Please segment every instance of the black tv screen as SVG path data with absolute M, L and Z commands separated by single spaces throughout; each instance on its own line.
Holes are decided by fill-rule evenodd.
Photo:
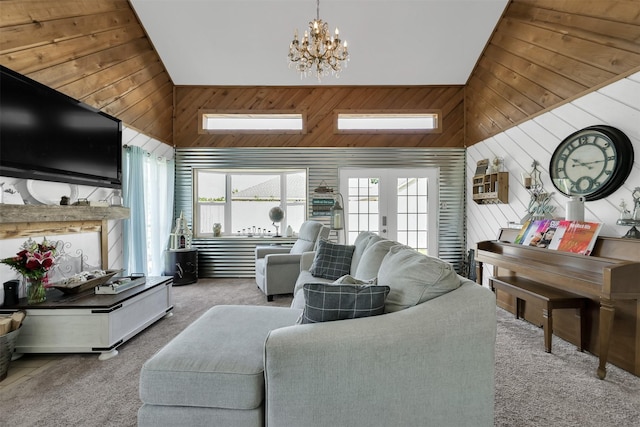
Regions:
M 121 188 L 122 160 L 122 124 L 120 120 L 0 65 L 0 176 L 4 176 L 114 188 Z

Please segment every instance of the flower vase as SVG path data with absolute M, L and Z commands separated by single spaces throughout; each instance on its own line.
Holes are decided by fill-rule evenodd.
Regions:
M 47 277 L 42 277 L 40 278 L 25 278 L 26 284 L 26 288 L 27 304 L 35 304 L 40 303 L 46 301 L 46 289 L 44 285 Z

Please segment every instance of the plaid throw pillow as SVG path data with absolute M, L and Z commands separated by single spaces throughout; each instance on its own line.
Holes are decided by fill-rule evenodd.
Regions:
M 363 285 L 343 285 L 312 283 L 303 284 L 303 290 L 305 297 L 305 306 L 300 323 L 315 323 L 374 316 L 384 313 L 385 300 L 390 290 L 389 286 Z
M 352 258 L 355 246 L 335 244 L 325 240 L 320 240 L 318 246 L 310 271 L 313 276 L 334 280 L 350 272 Z

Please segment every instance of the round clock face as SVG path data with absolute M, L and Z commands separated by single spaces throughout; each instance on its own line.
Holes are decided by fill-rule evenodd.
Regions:
M 611 194 L 621 186 L 628 176 L 633 165 L 633 147 L 628 137 L 618 129 L 608 126 L 600 125 L 585 128 L 570 135 L 561 142 L 552 155 L 550 166 L 550 173 L 553 184 L 562 193 L 568 196 L 584 196 L 586 200 L 595 200 L 603 198 Z

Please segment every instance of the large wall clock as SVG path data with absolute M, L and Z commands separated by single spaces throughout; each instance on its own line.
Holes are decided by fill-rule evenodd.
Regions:
M 559 191 L 568 196 L 583 196 L 588 201 L 601 199 L 615 192 L 625 181 L 631 172 L 634 160 L 634 151 L 630 140 L 623 132 L 616 128 L 605 125 L 597 125 L 584 128 L 570 135 L 561 142 L 555 150 L 552 156 L 549 169 L 552 182 Z

